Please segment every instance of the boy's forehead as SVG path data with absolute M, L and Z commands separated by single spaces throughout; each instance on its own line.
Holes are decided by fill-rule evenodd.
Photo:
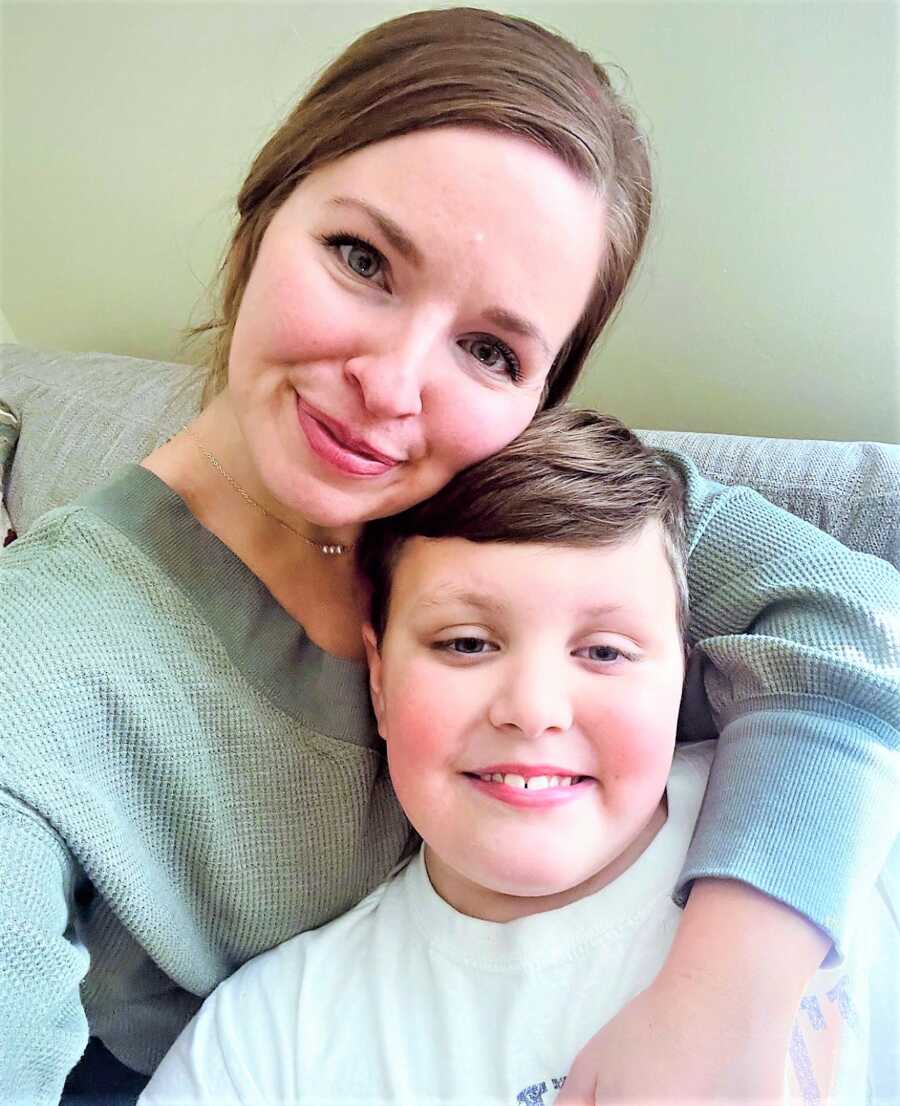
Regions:
M 636 534 L 620 542 L 587 546 L 541 543 L 473 542 L 459 538 L 413 538 L 405 542 L 393 570 L 391 612 L 436 609 L 452 605 L 476 606 L 499 614 L 513 602 L 527 604 L 563 600 L 580 608 L 580 613 L 605 613 L 635 600 L 634 585 L 647 583 L 648 574 L 672 581 L 659 524 L 653 521 Z

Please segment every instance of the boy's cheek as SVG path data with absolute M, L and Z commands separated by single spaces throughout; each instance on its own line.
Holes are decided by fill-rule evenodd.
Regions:
M 419 650 L 392 649 L 386 645 L 382 652 L 379 672 L 385 725 L 389 741 L 408 743 L 419 748 L 438 748 L 449 743 L 453 734 L 462 731 L 466 710 L 465 683 L 454 679 L 455 673 L 434 662 L 430 656 L 421 657 Z
M 613 739 L 604 741 L 602 756 L 604 770 L 613 777 L 624 780 L 637 779 L 654 779 L 659 776 L 667 777 L 674 749 L 677 719 L 677 707 L 673 705 L 671 709 L 657 710 L 650 701 L 642 711 L 630 710 L 617 717 L 615 711 L 598 722 L 594 732 L 609 735 Z
M 399 760 L 425 761 L 438 754 L 448 745 L 446 729 L 448 718 L 448 710 L 442 696 L 436 694 L 436 689 L 432 689 L 429 682 L 414 671 L 408 671 L 401 684 L 390 682 L 383 686 L 381 721 L 384 736 Z

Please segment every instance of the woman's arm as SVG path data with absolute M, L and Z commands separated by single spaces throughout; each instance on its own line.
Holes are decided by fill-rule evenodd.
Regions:
M 88 1028 L 78 989 L 89 965 L 86 951 L 68 938 L 69 910 L 74 884 L 74 866 L 70 857 L 50 827 L 3 791 L 0 795 L 0 1042 L 0 1101 L 52 1106 L 58 1102 L 67 1074 L 81 1056 L 88 1039 Z
M 572 1066 L 558 1106 L 628 1102 L 648 1106 L 697 1103 L 770 1104 L 782 1102 L 789 1039 L 803 991 L 830 946 L 829 938 L 796 912 L 744 884 L 726 880 L 700 880 L 695 883 L 668 960 L 656 980 L 588 1043 Z
M 686 479 L 692 637 L 696 643 L 682 710 L 681 737 L 720 735 L 706 795 L 678 891 L 683 902 L 694 879 L 710 877 L 737 879 L 794 908 L 830 935 L 838 956 L 854 927 L 854 913 L 874 883 L 900 827 L 900 587 L 900 574 L 884 560 L 850 551 L 839 542 L 745 488 L 725 488 L 702 478 L 690 462 L 680 460 Z
M 703 479 L 690 462 L 675 458 L 686 478 L 692 632 L 696 645 L 685 695 L 682 735 L 700 738 L 720 733 L 717 753 L 698 826 L 678 890 L 682 902 L 694 888 L 669 959 L 657 979 L 590 1042 L 573 1067 L 559 1106 L 585 1101 L 615 1102 L 618 1097 L 650 1103 L 677 1093 L 679 1102 L 723 1097 L 754 1103 L 779 1092 L 791 1022 L 805 983 L 824 956 L 841 955 L 854 927 L 854 912 L 874 882 L 900 827 L 900 574 L 884 561 L 853 552 L 808 524 L 774 507 L 750 489 L 725 488 Z

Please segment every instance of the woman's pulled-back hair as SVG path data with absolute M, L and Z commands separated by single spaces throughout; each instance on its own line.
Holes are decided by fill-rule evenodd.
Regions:
M 231 341 L 238 310 L 264 234 L 275 212 L 304 178 L 315 169 L 373 143 L 421 129 L 445 125 L 479 126 L 524 137 L 557 155 L 578 176 L 594 185 L 605 201 L 608 240 L 594 288 L 582 317 L 556 358 L 548 378 L 543 406 L 554 406 L 568 396 L 589 351 L 618 304 L 646 237 L 651 207 L 651 173 L 644 138 L 631 113 L 614 90 L 604 69 L 566 40 L 525 19 L 471 7 L 416 12 L 385 22 L 361 36 L 325 70 L 255 159 L 237 199 L 239 219 L 221 271 L 220 315 L 193 332 L 214 332 L 207 398 L 224 388 Z
M 474 542 L 529 543 L 588 548 L 619 544 L 638 534 L 649 521 L 658 522 L 676 590 L 678 627 L 685 638 L 688 630 L 688 600 L 682 477 L 662 454 L 645 445 L 617 419 L 588 410 L 562 408 L 541 412 L 515 440 L 495 454 L 462 471 L 432 497 L 397 515 L 367 523 L 357 549 L 357 564 L 370 589 L 370 620 L 380 643 L 386 627 L 394 571 L 405 543 L 415 537 L 437 539 L 460 538 Z

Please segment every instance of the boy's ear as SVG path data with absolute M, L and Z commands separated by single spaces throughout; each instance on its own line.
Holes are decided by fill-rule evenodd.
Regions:
M 370 623 L 366 623 L 363 627 L 363 640 L 368 664 L 370 693 L 380 736 L 386 740 L 383 719 L 384 712 L 383 705 L 381 658 L 374 630 Z

